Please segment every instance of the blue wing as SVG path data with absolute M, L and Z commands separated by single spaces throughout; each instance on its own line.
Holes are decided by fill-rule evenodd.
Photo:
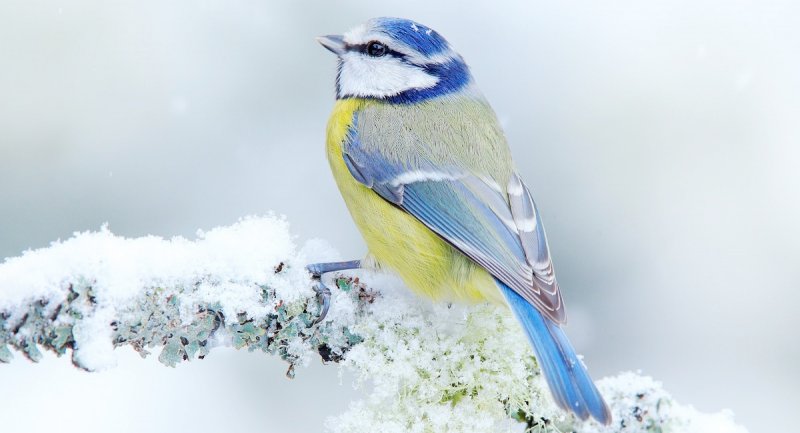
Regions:
M 344 160 L 353 177 L 399 208 L 414 216 L 429 228 L 511 288 L 556 323 L 565 323 L 566 316 L 554 273 L 542 224 L 528 189 L 515 173 L 511 177 L 511 181 L 505 189 L 491 179 L 471 173 L 456 165 L 447 167 L 435 166 L 421 157 L 412 162 L 393 160 L 379 152 L 365 150 L 361 144 L 354 124 L 343 146 Z

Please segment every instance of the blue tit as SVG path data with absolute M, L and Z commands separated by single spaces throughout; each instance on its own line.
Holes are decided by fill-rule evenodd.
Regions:
M 524 329 L 557 405 L 585 420 L 590 416 L 604 424 L 611 423 L 610 411 L 562 329 L 566 315 L 540 215 L 529 190 L 514 167 L 506 139 L 493 110 L 479 90 L 465 61 L 437 31 L 407 19 L 375 18 L 341 35 L 319 36 L 318 41 L 337 56 L 336 102 L 328 124 L 326 150 L 333 176 L 352 217 L 370 250 L 364 260 L 309 265 L 309 271 L 317 278 L 323 273 L 366 266 L 394 270 L 415 293 L 436 300 L 507 304 Z

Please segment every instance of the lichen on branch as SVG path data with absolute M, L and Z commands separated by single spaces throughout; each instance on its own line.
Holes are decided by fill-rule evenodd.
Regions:
M 293 374 L 295 365 L 307 363 L 314 352 L 321 353 L 324 360 L 339 358 L 360 339 L 331 319 L 315 326 L 321 308 L 300 259 L 309 251 L 296 252 L 284 220 L 271 217 L 261 219 L 247 218 L 234 225 L 199 234 L 198 240 L 146 238 L 126 239 L 112 235 L 105 227 L 101 232 L 78 234 L 73 238 L 7 261 L 0 269 L 0 362 L 10 362 L 14 348 L 36 362 L 42 357 L 41 350 L 51 350 L 59 355 L 71 352 L 74 365 L 87 370 L 99 370 L 114 365 L 113 348 L 128 345 L 144 356 L 156 349 L 160 362 L 173 367 L 181 361 L 205 357 L 214 345 L 225 345 L 277 355 L 289 363 L 289 375 Z M 358 295 L 349 293 L 351 279 L 338 279 L 337 303 L 358 305 Z M 262 261 L 251 256 L 263 241 Z M 355 315 L 354 307 L 345 310 Z
M 314 298 L 287 304 L 275 299 L 275 292 L 265 285 L 254 285 L 253 289 L 260 292 L 263 304 L 274 306 L 274 311 L 256 318 L 245 311 L 239 312 L 232 317 L 226 317 L 220 302 L 194 302 L 190 289 L 195 286 L 167 289 L 159 287 L 147 289 L 122 308 L 118 308 L 107 325 L 111 332 L 111 342 L 115 348 L 128 345 L 145 358 L 155 349 L 161 363 L 173 367 L 183 361 L 204 358 L 214 345 L 226 345 L 279 356 L 289 364 L 288 375 L 294 376 L 294 365 L 303 363 L 309 349 L 318 352 L 323 361 L 340 360 L 346 351 L 362 339 L 347 329 L 328 322 L 315 326 L 320 307 Z M 76 351 L 76 332 L 85 345 L 91 347 L 101 342 L 93 342 L 90 336 L 79 336 L 95 331 L 86 327 L 82 320 L 94 314 L 97 303 L 94 299 L 93 288 L 88 281 L 67 284 L 68 294 L 62 302 L 54 302 L 40 299 L 30 303 L 23 314 L 14 316 L 8 312 L 0 313 L 0 362 L 11 362 L 12 348 L 36 363 L 42 358 L 41 349 L 54 351 L 59 356 L 72 352 L 74 365 L 92 371 L 92 355 Z M 334 281 L 342 294 L 348 294 L 353 286 L 351 278 L 340 277 Z

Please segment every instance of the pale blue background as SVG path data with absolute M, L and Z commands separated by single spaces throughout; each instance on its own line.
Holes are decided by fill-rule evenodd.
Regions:
M 800 263 L 800 8 L 793 1 L 447 2 L 420 1 L 374 2 L 171 0 L 110 1 L 4 0 L 0 5 L 0 258 L 106 223 L 123 235 L 192 235 L 196 229 L 230 224 L 241 216 L 274 210 L 287 215 L 300 238 L 325 237 L 346 256 L 355 258 L 365 251 L 333 184 L 322 150 L 326 118 L 331 107 L 334 58 L 314 43 L 314 35 L 340 32 L 374 15 L 411 17 L 442 32 L 465 57 L 503 122 L 520 170 L 532 188 L 544 217 L 571 319 L 568 331 L 596 377 L 636 368 L 661 380 L 677 398 L 708 412 L 730 407 L 751 431 L 790 431 L 797 406 Z M 171 370 L 125 352 L 119 369 L 92 375 L 76 371 L 65 358 L 32 365 L 20 357 L 11 365 L 0 365 L 2 431 L 17 432 L 265 431 L 316 432 L 326 416 L 341 412 L 354 395 L 346 381 L 340 386 L 335 367 L 300 370 L 294 383 L 285 382 L 282 364 L 255 354 L 218 351 L 205 360 Z

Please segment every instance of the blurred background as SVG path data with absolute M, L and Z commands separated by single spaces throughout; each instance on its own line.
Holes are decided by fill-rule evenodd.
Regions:
M 751 432 L 786 431 L 800 402 L 798 391 L 800 268 L 800 11 L 798 2 L 722 0 L 527 2 L 430 1 L 346 2 L 205 0 L 59 1 L 3 0 L 0 4 L 0 259 L 108 223 L 114 232 L 125 235 L 193 236 L 196 229 L 231 224 L 242 216 L 273 211 L 287 215 L 300 242 L 317 236 L 328 240 L 346 257 L 359 258 L 365 250 L 334 185 L 323 153 L 324 127 L 333 101 L 334 57 L 313 42 L 317 34 L 340 33 L 373 16 L 410 17 L 443 33 L 471 65 L 475 78 L 501 118 L 518 165 L 542 210 L 570 316 L 569 333 L 596 378 L 635 368 L 658 379 L 680 400 L 708 412 L 730 407 Z M 285 365 L 262 355 L 219 350 L 204 360 L 170 369 L 122 350 L 119 368 L 96 374 L 83 373 L 53 355 L 37 366 L 18 356 L 11 365 L 0 365 L 0 418 L 7 432 L 259 431 L 300 433 L 319 431 L 326 416 L 341 412 L 358 393 L 329 365 L 300 370 L 292 384 L 283 377 Z

